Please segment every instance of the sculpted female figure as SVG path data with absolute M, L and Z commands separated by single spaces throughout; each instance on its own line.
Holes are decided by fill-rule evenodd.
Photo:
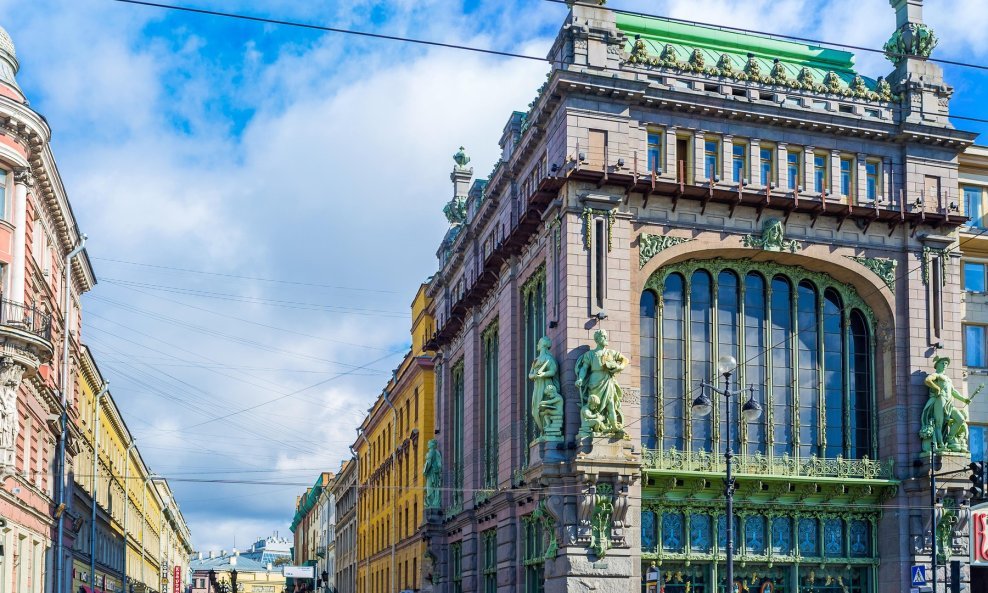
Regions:
M 583 354 L 578 360 L 576 366 L 576 387 L 580 390 L 582 403 L 580 436 L 584 437 L 596 434 L 605 434 L 625 438 L 627 434 L 623 427 L 623 416 L 620 405 L 624 394 L 615 376 L 628 365 L 628 359 L 618 351 L 608 348 L 607 333 L 603 330 L 597 330 L 594 334 L 595 348 Z
M 558 363 L 550 352 L 551 341 L 547 336 L 543 336 L 537 343 L 537 356 L 532 362 L 528 377 L 533 383 L 533 392 L 531 404 L 531 413 L 540 435 L 545 435 L 546 430 L 544 425 L 542 404 L 547 386 L 552 385 L 559 394 L 558 371 Z
M 437 447 L 437 443 L 435 439 L 431 439 L 428 443 L 428 450 L 425 458 L 425 462 L 423 472 L 426 484 L 425 497 L 425 508 L 430 509 L 436 509 L 441 508 L 442 466 L 442 456 Z

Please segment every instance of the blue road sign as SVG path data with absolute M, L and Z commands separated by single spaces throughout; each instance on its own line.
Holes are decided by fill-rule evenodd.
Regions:
M 911 567 L 911 584 L 913 587 L 924 586 L 927 584 L 926 571 L 925 565 L 915 565 Z

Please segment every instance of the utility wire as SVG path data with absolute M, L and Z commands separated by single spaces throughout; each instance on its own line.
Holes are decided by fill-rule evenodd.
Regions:
M 512 58 L 553 63 L 557 62 L 542 57 L 451 43 L 445 43 L 428 40 L 316 25 L 291 21 L 186 7 L 175 5 L 137 0 L 110 0 L 115 2 L 228 18 L 328 32 L 346 34 L 439 47 Z M 884 53 L 884 50 L 823 41 L 816 41 L 804 38 L 755 31 L 718 25 L 639 13 L 605 8 L 607 10 L 641 16 L 650 16 L 675 22 L 681 22 L 703 26 L 716 27 L 743 32 L 782 38 L 872 52 Z M 988 66 L 933 58 L 926 58 L 931 61 L 988 71 Z M 952 115 L 951 118 L 984 123 L 988 123 L 988 119 Z M 552 2 L 565 4 L 568 0 L 546 0 Z
M 393 294 L 397 291 L 353 287 L 306 282 L 225 273 L 162 265 L 103 257 L 94 257 L 90 259 L 156 269 L 160 269 L 194 274 L 215 276 L 229 278 L 274 283 L 341 290 Z

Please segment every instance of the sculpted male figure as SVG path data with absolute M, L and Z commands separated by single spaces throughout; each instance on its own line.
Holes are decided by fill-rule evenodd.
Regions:
M 933 359 L 935 372 L 928 374 L 924 381 L 929 390 L 929 396 L 921 415 L 921 426 L 920 435 L 923 442 L 923 450 L 963 452 L 968 450 L 968 414 L 966 408 L 961 408 L 955 405 L 955 400 L 968 405 L 984 386 L 978 388 L 970 398 L 966 398 L 955 389 L 950 378 L 945 372 L 950 363 L 950 358 L 937 356 Z
M 628 436 L 623 426 L 623 415 L 620 407 L 623 396 L 622 390 L 615 376 L 627 366 L 629 360 L 618 351 L 608 348 L 607 333 L 603 330 L 597 330 L 594 334 L 595 348 L 583 354 L 578 360 L 576 366 L 576 387 L 580 391 L 582 404 L 580 437 L 596 435 L 612 435 L 623 439 Z

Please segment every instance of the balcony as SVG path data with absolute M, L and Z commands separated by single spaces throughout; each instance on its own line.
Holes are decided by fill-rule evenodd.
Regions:
M 52 342 L 52 317 L 37 307 L 6 299 L 0 297 L 0 333 L 6 344 L 1 356 L 10 358 L 24 368 L 27 376 L 33 375 L 41 365 L 50 361 L 54 355 L 54 346 Z

